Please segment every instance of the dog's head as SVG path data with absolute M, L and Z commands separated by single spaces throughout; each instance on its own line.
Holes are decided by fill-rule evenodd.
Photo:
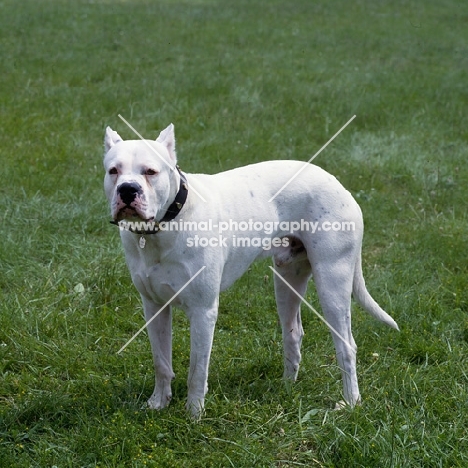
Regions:
M 114 131 L 110 127 L 106 128 L 104 143 L 105 148 L 104 165 L 105 169 L 104 188 L 111 207 L 111 215 L 114 221 L 136 218 L 144 220 L 155 220 L 173 200 L 178 188 L 174 169 L 177 161 L 175 146 L 174 126 L 171 124 L 161 132 L 157 140 L 131 140 L 125 141 Z

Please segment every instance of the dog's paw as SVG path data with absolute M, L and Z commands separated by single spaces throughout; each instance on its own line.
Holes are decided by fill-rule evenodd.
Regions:
M 290 362 L 286 362 L 288 363 L 285 363 L 285 366 L 283 374 L 283 380 L 290 382 L 296 382 L 298 377 L 299 367 L 299 365 L 294 365 Z
M 348 405 L 344 400 L 340 400 L 335 404 L 334 411 L 340 411 L 347 407 Z
M 148 408 L 151 409 L 156 410 L 160 410 L 168 406 L 172 398 L 172 394 L 169 392 L 170 393 L 160 392 L 154 392 L 152 396 L 148 399 L 147 404 Z
M 356 406 L 360 406 L 361 404 L 361 397 L 359 396 L 353 404 L 347 402 L 343 400 L 338 401 L 335 405 L 334 410 L 335 411 L 339 411 L 345 409 L 346 407 L 353 408 Z
M 204 399 L 200 399 L 199 398 L 195 399 L 187 400 L 186 408 L 191 418 L 195 421 L 199 421 L 203 415 L 204 411 Z

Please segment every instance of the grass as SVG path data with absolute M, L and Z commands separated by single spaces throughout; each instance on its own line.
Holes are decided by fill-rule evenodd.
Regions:
M 467 390 L 466 356 L 468 349 L 467 191 L 468 7 L 458 1 L 392 2 L 227 1 L 128 1 L 0 0 L 0 143 L 2 215 L 0 254 L 0 465 L 12 467 L 253 467 L 462 467 L 468 465 Z M 188 321 L 179 310 L 174 319 L 174 399 L 167 411 L 153 412 L 141 409 L 152 390 L 153 377 L 148 340 L 142 335 L 120 357 L 115 352 L 142 324 L 142 308 L 126 269 L 116 229 L 108 224 L 109 215 L 102 188 L 102 142 L 105 125 L 110 125 L 126 138 L 133 136 L 116 115 L 121 114 L 149 139 L 170 122 L 175 123 L 181 167 L 186 171 L 212 173 L 261 160 L 287 158 L 307 160 L 355 113 L 358 117 L 315 161 L 338 177 L 360 202 L 365 218 L 364 267 L 369 291 L 400 324 L 401 333 L 384 328 L 356 307 L 352 324 L 358 348 L 358 372 L 364 405 L 354 410 L 330 411 L 342 391 L 330 336 L 318 319 L 304 309 L 303 365 L 296 385 L 282 383 L 281 335 L 277 322 L 269 262 L 258 263 L 222 297 L 210 374 L 206 416 L 200 423 L 191 423 L 184 411 L 189 350 Z M 318 307 L 313 284 L 306 297 Z

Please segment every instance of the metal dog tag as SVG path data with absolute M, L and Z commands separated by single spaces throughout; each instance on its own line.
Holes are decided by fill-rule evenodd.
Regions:
M 141 249 L 144 249 L 146 243 L 146 239 L 142 236 L 143 237 L 140 237 L 139 241 L 139 245 Z

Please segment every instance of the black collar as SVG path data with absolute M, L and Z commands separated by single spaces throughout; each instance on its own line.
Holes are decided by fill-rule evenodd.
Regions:
M 176 168 L 179 173 L 180 177 L 180 181 L 179 190 L 175 198 L 173 203 L 171 204 L 163 217 L 159 222 L 166 222 L 171 221 L 178 215 L 185 203 L 188 195 L 188 186 L 186 177 L 180 170 L 179 166 L 176 166 Z
M 138 234 L 157 234 L 161 229 L 160 224 L 163 223 L 172 221 L 181 211 L 186 201 L 188 194 L 188 185 L 186 177 L 177 164 L 176 168 L 180 176 L 180 180 L 179 189 L 173 202 L 168 208 L 163 218 L 159 221 L 146 221 L 148 229 L 140 230 L 135 229 L 125 223 L 120 224 L 120 222 L 114 221 L 110 221 L 111 224 L 117 225 L 123 229 Z M 145 221 L 140 221 L 137 223 L 144 223 Z

